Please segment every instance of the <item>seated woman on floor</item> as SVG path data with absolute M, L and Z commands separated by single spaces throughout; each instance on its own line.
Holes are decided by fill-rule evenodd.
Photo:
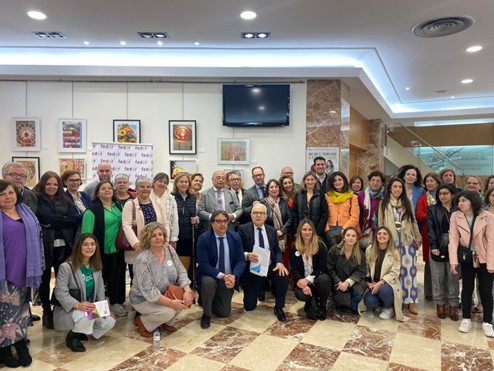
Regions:
M 177 330 L 173 325 L 173 321 L 180 311 L 189 308 L 196 296 L 189 286 L 191 282 L 174 248 L 165 242 L 167 238 L 165 226 L 157 222 L 151 222 L 144 226 L 140 234 L 140 240 L 142 251 L 137 257 L 134 264 L 134 282 L 129 295 L 131 304 L 140 315 L 135 318 L 134 323 L 142 337 L 152 337 L 155 329 L 160 328 L 171 333 Z M 180 293 L 173 294 L 174 300 L 164 294 L 174 284 Z
M 327 266 L 330 277 L 334 304 L 337 309 L 344 307 L 351 309 L 354 314 L 358 314 L 358 304 L 362 298 L 366 287 L 366 265 L 365 258 L 361 256 L 358 240 L 358 234 L 356 228 L 352 227 L 348 227 L 343 231 L 342 240 L 338 245 L 331 247 L 328 253 Z
M 374 310 L 383 308 L 379 315 L 380 319 L 387 320 L 395 316 L 397 321 L 402 321 L 404 318 L 402 312 L 402 301 L 401 286 L 399 278 L 401 263 L 400 253 L 396 248 L 391 236 L 390 231 L 385 227 L 379 227 L 376 231 L 373 244 L 366 249 L 367 275 L 367 290 L 364 295 L 363 300 L 359 306 L 362 311 L 367 309 Z
M 57 275 L 54 293 L 56 298 L 55 308 L 53 316 L 55 330 L 69 331 L 66 340 L 66 346 L 74 352 L 85 352 L 86 350 L 80 340 L 88 340 L 87 335 L 92 335 L 97 340 L 113 328 L 116 320 L 110 315 L 100 318 L 96 312 L 96 302 L 105 300 L 105 292 L 102 274 L 102 263 L 99 245 L 95 236 L 84 232 L 75 242 L 71 256 L 60 267 Z

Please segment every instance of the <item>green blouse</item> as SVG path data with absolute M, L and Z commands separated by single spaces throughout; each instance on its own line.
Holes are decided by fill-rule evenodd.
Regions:
M 95 286 L 94 282 L 93 271 L 92 267 L 86 268 L 83 264 L 81 267 L 81 272 L 84 280 L 86 292 L 86 301 L 90 301 L 91 298 L 93 294 Z
M 115 241 L 120 227 L 122 223 L 122 213 L 120 209 L 113 203 L 111 209 L 104 207 L 104 217 L 105 233 L 104 248 L 103 250 L 105 254 L 110 254 L 119 252 L 115 246 Z M 93 233 L 95 224 L 95 215 L 91 210 L 87 210 L 84 214 L 83 218 L 82 223 L 81 233 Z

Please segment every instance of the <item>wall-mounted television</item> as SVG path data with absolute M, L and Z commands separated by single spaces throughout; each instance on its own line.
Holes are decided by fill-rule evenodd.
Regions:
M 265 84 L 236 84 L 234 85 L 223 85 L 223 125 L 231 127 L 267 127 L 288 126 L 290 113 L 290 84 L 271 85 Z

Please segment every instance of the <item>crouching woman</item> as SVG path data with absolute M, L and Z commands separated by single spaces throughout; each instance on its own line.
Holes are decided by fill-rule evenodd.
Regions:
M 116 320 L 111 316 L 99 317 L 94 313 L 96 308 L 94 303 L 105 300 L 104 282 L 102 276 L 102 264 L 99 245 L 95 236 L 84 232 L 75 243 L 71 257 L 61 265 L 56 279 L 55 294 L 57 301 L 54 312 L 54 326 L 56 330 L 69 331 L 66 340 L 66 346 L 74 352 L 82 352 L 86 350 L 80 340 L 88 340 L 87 335 L 92 335 L 97 340 L 113 328 Z

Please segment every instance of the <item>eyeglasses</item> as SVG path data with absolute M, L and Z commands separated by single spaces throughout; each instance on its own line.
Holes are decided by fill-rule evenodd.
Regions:
M 222 219 L 220 220 L 214 220 L 212 221 L 218 224 L 226 224 L 230 221 L 226 219 Z
M 81 179 L 67 179 L 67 181 L 71 182 L 75 182 L 73 183 L 77 182 L 81 182 Z
M 266 214 L 266 212 L 253 212 L 251 213 L 255 216 L 261 216 Z
M 25 174 L 21 174 L 13 172 L 12 172 L 5 175 L 15 178 L 26 179 L 27 177 L 27 175 Z
M 239 178 L 230 178 L 230 182 L 239 182 L 242 180 Z

